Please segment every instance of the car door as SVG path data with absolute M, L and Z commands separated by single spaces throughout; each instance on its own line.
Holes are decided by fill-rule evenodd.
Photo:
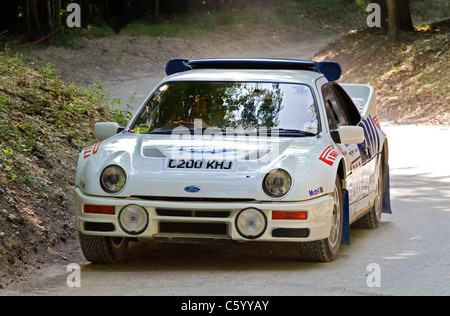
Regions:
M 348 166 L 349 166 L 347 182 L 347 187 L 349 194 L 350 206 L 365 196 L 364 185 L 367 180 L 364 175 L 363 160 L 362 162 L 361 152 L 358 144 L 337 144 L 346 160 Z M 358 118 L 352 118 L 350 113 L 343 103 L 343 99 L 334 88 L 332 83 L 327 83 L 322 88 L 322 93 L 326 110 L 328 123 L 332 137 L 336 130 L 341 126 L 355 125 Z M 357 211 L 354 207 L 351 207 L 351 214 Z

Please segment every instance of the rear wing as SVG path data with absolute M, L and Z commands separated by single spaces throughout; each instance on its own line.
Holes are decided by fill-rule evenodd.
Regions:
M 166 72 L 168 76 L 178 73 L 196 69 L 243 69 L 284 70 L 303 70 L 321 73 L 330 81 L 336 81 L 340 79 L 342 75 L 342 68 L 338 63 L 329 61 L 319 62 L 297 60 L 285 59 L 203 59 L 199 60 L 177 59 L 171 59 L 166 66 Z
M 366 118 L 372 114 L 373 117 L 377 116 L 377 108 L 376 104 L 375 91 L 374 87 L 370 85 L 360 84 L 339 84 L 345 90 L 361 113 L 361 117 Z

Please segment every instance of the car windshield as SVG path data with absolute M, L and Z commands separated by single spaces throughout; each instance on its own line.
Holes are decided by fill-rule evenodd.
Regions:
M 319 134 L 319 127 L 317 109 L 312 92 L 309 86 L 301 84 L 296 84 L 257 82 L 209 82 L 187 81 L 185 82 L 170 82 L 163 85 L 152 95 L 135 120 L 131 128 L 135 133 L 170 133 L 176 128 L 182 126 L 190 130 L 214 128 L 223 130 L 269 132 L 276 130 L 279 135 L 300 136 L 310 136 Z

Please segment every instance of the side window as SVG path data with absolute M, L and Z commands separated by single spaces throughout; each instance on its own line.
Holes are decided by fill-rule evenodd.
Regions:
M 330 130 L 336 130 L 337 128 L 337 123 L 338 119 L 337 118 L 333 112 L 332 108 L 332 104 L 330 100 L 328 99 L 329 100 L 325 100 L 326 111 L 327 113 L 328 124 L 330 128 Z
M 348 120 L 349 125 L 357 126 L 361 121 L 361 114 L 359 110 L 355 105 L 355 104 L 351 98 L 343 88 L 342 86 L 335 82 L 329 84 L 333 92 L 336 97 L 338 102 L 341 106 L 343 113 Z
M 330 130 L 334 130 L 341 126 L 351 125 L 344 107 L 341 104 L 339 100 L 336 96 L 329 84 L 322 87 L 322 93 L 324 98 L 324 102 L 326 107 L 328 123 L 330 128 Z

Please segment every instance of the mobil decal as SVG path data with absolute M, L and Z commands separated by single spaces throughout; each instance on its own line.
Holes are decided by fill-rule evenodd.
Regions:
M 334 147 L 330 145 L 330 146 L 325 149 L 319 158 L 321 161 L 331 166 L 333 166 L 334 163 L 339 155 L 339 152 L 336 151 Z
M 101 141 L 100 143 L 95 144 L 88 147 L 84 150 L 84 154 L 83 155 L 84 159 L 91 157 L 93 155 L 97 154 L 100 146 L 101 145 Z
M 318 195 L 323 193 L 324 191 L 323 187 L 321 187 L 311 190 L 309 190 L 309 194 L 311 197 L 314 196 Z

